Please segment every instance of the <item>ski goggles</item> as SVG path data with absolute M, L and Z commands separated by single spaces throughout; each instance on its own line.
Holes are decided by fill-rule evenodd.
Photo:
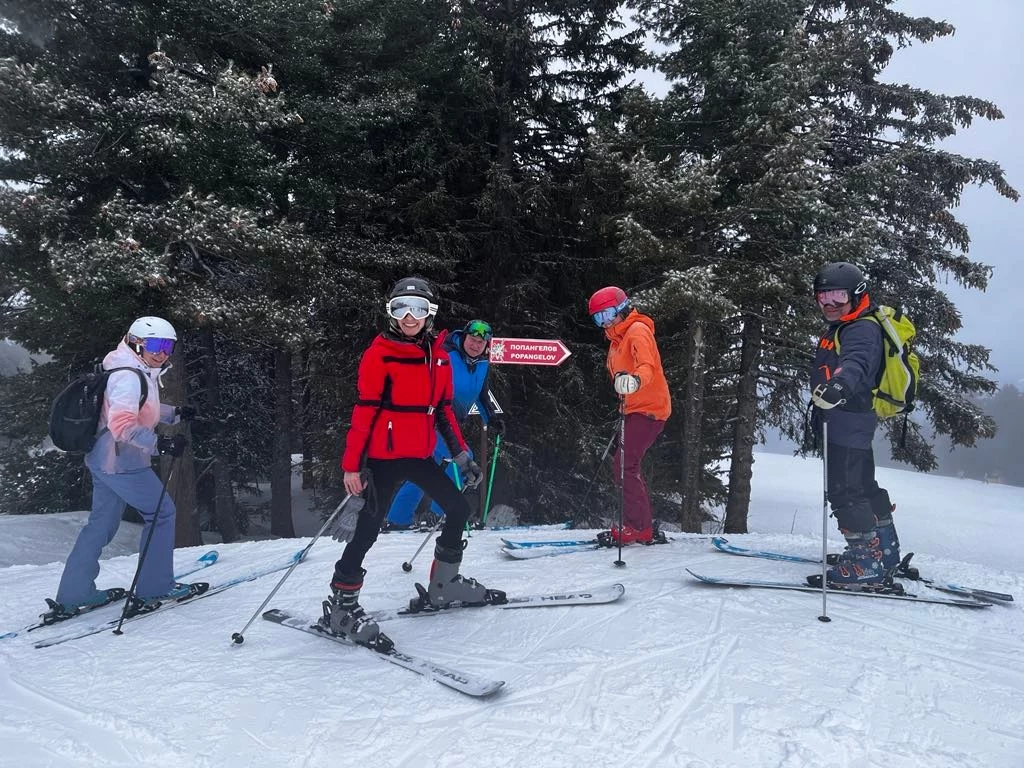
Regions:
M 411 314 L 414 319 L 419 320 L 426 319 L 437 308 L 428 299 L 416 296 L 404 296 L 391 299 L 387 302 L 386 309 L 389 316 L 397 320 L 401 320 L 407 315 Z
M 483 321 L 473 321 L 466 326 L 465 333 L 469 336 L 473 336 L 483 340 L 486 342 L 490 342 L 492 338 L 492 330 L 490 325 Z
M 591 316 L 596 325 L 603 328 L 609 327 L 613 322 L 616 316 L 625 310 L 629 305 L 628 299 L 616 306 L 606 308 L 593 313 Z
M 141 338 L 136 337 L 135 342 L 142 345 L 144 351 L 150 354 L 163 354 L 168 356 L 172 355 L 176 344 L 174 339 L 157 338 L 153 337 Z
M 841 306 L 849 302 L 850 298 L 848 290 L 844 289 L 829 289 L 816 292 L 815 296 L 817 303 L 821 306 Z

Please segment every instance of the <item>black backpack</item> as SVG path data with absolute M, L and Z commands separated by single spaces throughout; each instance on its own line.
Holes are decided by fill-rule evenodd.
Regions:
M 113 372 L 127 370 L 133 371 L 139 376 L 141 388 L 140 410 L 148 396 L 148 382 L 146 376 L 136 368 L 120 367 L 106 371 L 98 364 L 93 371 L 78 376 L 56 396 L 52 406 L 49 424 L 49 435 L 53 443 L 58 449 L 69 452 L 85 453 L 91 450 L 97 439 L 97 428 L 103 405 L 103 398 L 109 376 Z

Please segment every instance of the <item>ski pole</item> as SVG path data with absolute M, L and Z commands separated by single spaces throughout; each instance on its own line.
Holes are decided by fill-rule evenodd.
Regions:
M 166 493 L 169 482 L 173 475 L 179 457 L 173 455 L 167 477 L 162 486 L 156 505 L 148 534 L 141 550 L 137 567 L 123 607 L 121 616 L 116 628 L 112 631 L 116 635 L 123 635 L 121 627 L 125 620 L 131 603 L 135 596 L 135 592 L 140 576 L 142 567 L 156 527 L 162 501 Z
M 496 468 L 501 445 L 502 438 L 501 434 L 496 434 L 495 445 L 494 451 L 491 457 L 491 464 L 482 520 L 482 526 L 486 526 L 487 520 L 489 515 L 491 495 Z
M 350 500 L 358 499 L 360 504 L 356 511 L 358 513 L 366 502 L 360 497 L 354 497 L 350 492 L 345 497 L 305 548 L 301 551 L 273 589 L 247 622 L 241 631 L 232 634 L 231 639 L 234 644 L 242 644 L 244 640 L 244 633 L 263 610 L 291 574 L 298 564 L 302 562 L 307 554 L 316 542 L 332 524 L 341 511 Z
M 411 572 L 413 567 L 413 563 L 428 542 L 440 528 L 445 520 L 446 514 L 442 513 L 438 518 L 434 526 L 423 540 L 410 560 L 406 561 L 402 563 L 402 570 L 407 573 Z M 454 483 L 461 492 L 462 488 L 458 468 L 454 468 Z M 442 465 L 452 463 L 451 458 L 446 458 L 442 461 Z
M 407 573 L 412 571 L 413 563 L 427 543 L 440 528 L 444 522 L 445 516 L 443 513 L 437 520 L 433 529 L 431 529 L 423 540 L 410 560 L 402 563 L 402 570 Z
M 620 480 L 620 504 L 619 515 L 618 558 L 614 563 L 617 567 L 622 567 L 626 565 L 622 558 L 622 534 L 624 517 L 625 497 L 625 485 L 624 485 L 625 473 L 625 395 L 620 395 L 620 417 L 619 440 Z
M 828 515 L 828 458 L 827 421 L 823 420 L 822 428 L 823 433 L 823 512 L 822 559 L 822 613 L 818 618 L 820 622 L 827 623 L 831 621 L 827 613 L 827 537 Z

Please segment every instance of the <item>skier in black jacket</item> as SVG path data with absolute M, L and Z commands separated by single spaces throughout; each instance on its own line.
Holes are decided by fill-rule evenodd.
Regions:
M 811 374 L 812 403 L 815 407 L 815 429 L 820 433 L 822 421 L 828 423 L 827 458 L 827 497 L 848 546 L 836 564 L 827 571 L 827 582 L 839 584 L 881 584 L 889 581 L 900 562 L 899 543 L 892 517 L 893 508 L 888 493 L 876 482 L 872 442 L 878 419 L 873 408 L 873 390 L 877 385 L 884 354 L 882 330 L 879 324 L 863 318 L 875 309 L 867 291 L 867 281 L 859 268 L 847 261 L 824 265 L 814 279 L 814 297 L 829 327 L 819 340 Z M 808 578 L 813 585 L 821 585 L 819 576 Z

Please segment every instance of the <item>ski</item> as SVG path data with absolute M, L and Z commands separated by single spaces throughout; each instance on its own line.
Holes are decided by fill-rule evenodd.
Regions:
M 543 547 L 575 547 L 587 545 L 597 545 L 599 541 L 595 538 L 571 540 L 554 540 L 550 541 L 536 540 L 513 540 L 501 538 L 502 543 L 506 548 L 513 549 L 519 549 Z
M 437 682 L 451 689 L 472 697 L 484 697 L 494 694 L 504 685 L 504 681 L 498 681 L 460 671 L 404 652 L 394 648 L 385 653 L 329 633 L 316 622 L 292 615 L 279 609 L 269 609 L 262 614 L 263 618 L 274 623 L 327 639 L 350 648 L 357 649 L 373 654 L 377 658 L 411 671 Z
M 30 632 L 88 614 L 98 609 L 103 608 L 126 597 L 128 590 L 121 588 L 114 588 L 106 590 L 110 599 L 103 603 L 91 606 L 82 606 L 76 613 L 59 618 L 43 618 L 49 614 L 41 614 L 41 620 L 27 626 L 19 630 L 15 630 L 0 634 L 0 640 L 12 638 Z M 174 576 L 175 582 L 180 582 L 186 577 L 210 566 L 217 562 L 219 554 L 216 550 L 210 550 L 199 557 L 189 569 Z M 47 598 L 46 603 L 53 609 L 58 604 Z
M 853 586 L 847 587 L 830 586 L 827 590 L 829 594 L 837 594 L 947 605 L 968 608 L 989 608 L 992 604 L 971 598 L 953 598 L 921 596 L 909 593 L 900 593 L 872 591 L 857 588 Z M 689 574 L 703 583 L 716 586 L 789 590 L 820 594 L 821 588 L 811 586 L 805 583 L 726 577 L 712 577 L 699 574 L 687 568 Z
M 514 549 L 502 546 L 501 551 L 508 556 L 520 560 L 562 555 L 594 550 L 601 549 L 600 545 L 594 543 L 574 546 L 544 547 L 539 546 Z
M 379 622 L 399 618 L 437 615 L 461 609 L 479 608 L 514 609 L 595 604 L 605 604 L 617 601 L 624 595 L 625 589 L 621 583 L 590 590 L 575 590 L 567 592 L 538 595 L 508 597 L 507 602 L 501 603 L 470 604 L 454 603 L 443 609 L 412 611 L 405 609 L 397 609 L 370 611 L 369 615 Z
M 1015 599 L 1012 594 L 998 592 L 955 584 L 947 584 L 920 577 L 918 570 L 908 566 L 911 555 L 907 555 L 895 575 L 896 577 L 917 581 L 931 588 L 951 594 L 974 598 L 988 602 L 1011 602 Z M 821 559 L 768 551 L 748 549 L 731 544 L 724 537 L 714 537 L 711 542 L 717 549 L 728 554 L 780 561 L 821 565 Z
M 306 550 L 300 550 L 285 561 L 254 569 L 226 581 L 212 585 L 206 585 L 205 589 L 181 599 L 159 603 L 150 610 L 130 616 L 124 620 L 125 624 L 161 613 L 179 606 L 219 593 L 236 586 L 288 568 L 301 559 Z M 120 621 L 120 615 L 117 618 L 74 632 L 45 639 L 34 643 L 35 648 L 44 648 L 115 629 Z

